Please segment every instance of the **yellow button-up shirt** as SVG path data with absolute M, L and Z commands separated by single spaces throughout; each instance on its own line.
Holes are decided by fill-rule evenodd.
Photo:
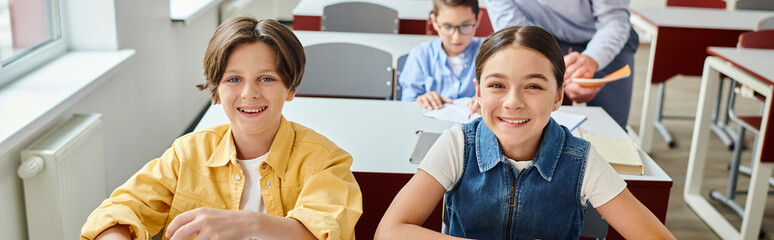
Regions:
M 93 239 L 106 228 L 118 224 L 129 225 L 137 239 L 144 240 L 157 233 L 181 213 L 201 207 L 231 210 L 238 210 L 245 183 L 242 169 L 236 158 L 236 149 L 231 133 L 231 125 L 227 124 L 188 134 L 177 139 L 161 157 L 151 161 L 125 183 L 114 191 L 96 210 L 91 213 L 81 231 L 81 239 Z M 268 215 L 296 218 L 319 239 L 354 239 L 354 227 L 362 212 L 362 199 L 361 192 L 350 170 L 352 157 L 325 137 L 302 125 L 287 121 L 283 117 L 267 156 L 259 167 L 261 192 Z

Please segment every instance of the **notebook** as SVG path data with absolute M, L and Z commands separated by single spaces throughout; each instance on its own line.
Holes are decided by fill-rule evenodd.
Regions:
M 467 104 L 472 98 L 469 97 L 465 98 L 461 98 L 453 100 L 453 103 L 444 103 L 443 109 L 432 110 L 423 115 L 426 117 L 453 123 L 467 123 L 477 118 L 482 117 L 478 114 L 470 114 L 470 110 L 467 106 Z
M 425 156 L 430 148 L 441 134 L 442 133 L 424 132 L 418 132 L 419 137 L 412 152 L 412 154 L 409 160 L 412 163 L 419 164 Z
M 603 158 L 608 161 L 613 168 L 619 173 L 639 175 L 643 174 L 642 160 L 641 160 L 636 147 L 630 138 L 622 138 L 602 136 L 590 134 L 585 134 L 584 138 L 592 144 Z
M 584 115 L 571 113 L 567 112 L 559 111 L 555 111 L 551 113 L 551 116 L 557 123 L 566 127 L 571 131 L 575 130 L 579 126 L 588 118 Z

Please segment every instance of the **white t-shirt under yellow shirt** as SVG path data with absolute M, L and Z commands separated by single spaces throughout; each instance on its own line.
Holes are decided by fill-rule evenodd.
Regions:
M 260 180 L 261 176 L 258 170 L 260 164 L 266 157 L 268 153 L 254 159 L 246 160 L 238 160 L 242 168 L 245 179 L 245 183 L 240 202 L 240 210 L 248 210 L 263 213 L 267 213 L 262 197 L 261 192 Z

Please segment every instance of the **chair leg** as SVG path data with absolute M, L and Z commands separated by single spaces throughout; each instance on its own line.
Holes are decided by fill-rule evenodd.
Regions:
M 715 133 L 729 150 L 734 150 L 734 143 L 732 137 L 724 131 L 724 127 L 727 126 L 728 121 L 728 117 L 727 108 L 730 105 L 726 105 L 726 109 L 721 112 L 721 102 L 723 93 L 723 89 L 724 81 L 720 81 L 719 84 L 720 85 L 718 89 L 720 89 L 717 94 L 715 104 L 711 118 L 712 123 L 710 127 L 713 133 Z M 733 88 L 729 88 L 729 91 L 733 91 Z M 723 115 L 722 121 L 720 116 Z
M 741 153 L 742 151 L 740 142 L 744 140 L 744 128 L 740 126 L 737 132 L 736 144 L 735 145 L 733 157 L 729 167 L 729 179 L 726 193 L 725 195 L 719 192 L 720 191 L 711 190 L 709 195 L 711 199 L 721 202 L 724 205 L 728 207 L 738 215 L 742 217 L 744 213 L 744 209 L 735 202 L 734 199 L 737 192 L 737 184 L 739 172 L 739 166 L 741 159 Z
M 660 83 L 658 89 L 658 105 L 656 113 L 656 119 L 654 123 L 654 126 L 659 132 L 667 143 L 670 148 L 675 148 L 676 144 L 673 138 L 666 128 L 662 125 L 663 109 L 664 100 L 665 92 L 665 83 Z

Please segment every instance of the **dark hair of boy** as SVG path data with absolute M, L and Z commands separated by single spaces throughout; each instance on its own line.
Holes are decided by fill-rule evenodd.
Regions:
M 439 6 L 456 7 L 460 6 L 465 7 L 470 7 L 475 15 L 476 18 L 478 18 L 479 10 L 478 0 L 433 0 L 433 7 L 431 12 L 437 17 L 438 15 L 439 10 Z
M 511 46 L 515 47 L 520 46 L 526 47 L 537 51 L 546 57 L 553 66 L 553 73 L 557 81 L 557 87 L 561 88 L 563 82 L 565 69 L 564 56 L 557 42 L 553 36 L 542 28 L 534 26 L 512 26 L 500 30 L 494 33 L 484 40 L 475 61 L 475 73 L 477 81 L 480 82 L 481 76 L 481 72 L 486 61 L 494 54 L 504 48 Z
M 218 99 L 217 89 L 225 70 L 228 59 L 232 51 L 239 45 L 260 42 L 270 47 L 276 55 L 277 63 L 277 70 L 284 85 L 294 91 L 300 84 L 303 76 L 305 63 L 305 56 L 303 47 L 297 38 L 290 29 L 275 20 L 269 19 L 258 20 L 251 17 L 234 17 L 222 23 L 216 30 L 208 45 L 204 59 L 204 73 L 205 83 L 196 86 L 201 90 L 209 90 L 213 101 Z

